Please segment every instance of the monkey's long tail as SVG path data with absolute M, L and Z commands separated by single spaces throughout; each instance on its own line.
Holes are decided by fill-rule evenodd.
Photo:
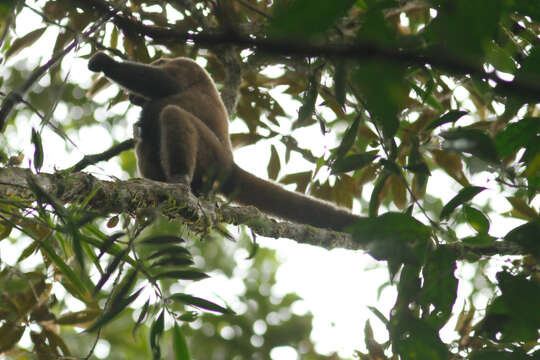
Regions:
M 234 189 L 230 195 L 233 201 L 246 205 L 252 205 L 264 212 L 282 218 L 323 228 L 329 228 L 340 231 L 360 218 L 327 202 L 308 197 L 301 194 L 289 191 L 274 183 L 259 178 L 243 170 L 235 164 L 233 167 L 233 176 L 234 186 L 230 189 Z

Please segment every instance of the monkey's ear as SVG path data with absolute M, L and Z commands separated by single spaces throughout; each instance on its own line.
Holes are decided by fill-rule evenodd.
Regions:
M 91 57 L 88 63 L 88 69 L 94 72 L 99 72 L 104 70 L 110 66 L 111 64 L 116 63 L 114 59 L 108 55 L 102 52 L 98 52 Z

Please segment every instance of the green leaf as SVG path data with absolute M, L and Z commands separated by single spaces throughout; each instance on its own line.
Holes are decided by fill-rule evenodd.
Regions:
M 347 172 L 361 169 L 365 166 L 373 162 L 374 159 L 378 157 L 377 151 L 372 151 L 360 154 L 355 154 L 351 155 L 341 158 L 337 159 L 332 166 L 332 173 L 334 174 Z
M 10 57 L 16 54 L 25 48 L 29 47 L 39 39 L 43 34 L 48 27 L 44 27 L 39 29 L 34 30 L 28 33 L 22 37 L 15 40 L 4 54 L 4 59 L 6 60 Z
M 474 236 L 463 238 L 462 241 L 464 244 L 470 247 L 477 248 L 484 248 L 492 246 L 495 242 L 496 238 L 491 236 L 486 233 L 480 233 Z
M 101 258 L 102 255 L 108 252 L 113 246 L 116 240 L 125 235 L 125 233 L 121 232 L 110 235 L 110 236 L 107 237 L 99 247 L 100 251 L 98 258 Z M 121 249 L 123 250 L 118 251 L 116 255 L 125 251 L 125 250 Z M 117 250 L 120 249 L 119 247 Z
M 504 350 L 485 350 L 473 351 L 469 359 L 470 360 L 524 360 L 528 358 L 525 353 L 514 348 L 512 352 Z M 528 359 L 534 360 L 534 357 Z
M 405 316 L 401 314 L 390 319 L 393 326 L 390 331 L 394 354 L 400 355 L 402 359 L 413 359 L 450 360 L 450 354 L 447 345 L 442 342 L 438 334 L 438 331 L 431 326 L 427 319 L 418 319 L 409 314 Z
M 276 149 L 274 145 L 271 145 L 271 154 L 269 162 L 267 168 L 268 175 L 270 179 L 275 180 L 279 174 L 279 173 L 281 166 L 279 156 Z
M 420 272 L 421 268 L 418 264 L 406 264 L 401 267 L 401 271 L 399 274 L 399 280 L 397 284 L 398 297 L 393 310 L 395 315 L 407 314 L 407 306 L 412 303 L 417 303 L 421 288 L 421 276 Z M 397 273 L 392 268 L 391 275 L 393 279 Z M 394 316 L 390 317 L 394 319 Z
M 479 210 L 475 208 L 468 206 L 464 206 L 463 208 L 465 216 L 468 222 L 474 229 L 480 233 L 488 233 L 490 226 L 490 222 L 486 215 Z
M 371 218 L 377 216 L 379 205 L 380 207 L 380 199 L 381 201 L 380 195 L 385 184 L 391 174 L 389 171 L 383 171 L 377 180 L 374 187 L 372 192 L 370 198 L 368 213 Z
M 200 271 L 196 270 L 173 270 L 169 271 L 165 271 L 154 276 L 155 279 L 172 278 L 172 279 L 195 280 L 195 281 L 204 279 L 209 277 L 208 275 Z
M 162 334 L 164 330 L 164 310 L 162 310 L 157 319 L 153 323 L 150 330 L 149 341 L 150 339 L 150 346 L 152 351 L 153 359 L 156 360 L 161 360 L 161 349 L 159 344 Z
M 521 62 L 521 67 L 516 72 L 514 80 L 510 83 L 500 82 L 497 88 L 502 87 L 510 90 L 509 92 L 519 96 L 523 102 L 538 103 L 539 97 L 538 90 L 532 91 L 526 88 L 521 88 L 516 82 L 518 81 L 527 84 L 538 84 L 540 81 L 540 46 L 536 45 L 528 51 L 528 55 Z
M 49 344 L 49 348 L 53 349 L 56 351 L 58 349 L 62 351 L 62 355 L 66 358 L 70 358 L 71 354 L 63 338 L 51 330 L 45 327 L 43 327 L 41 331 L 43 335 L 47 338 Z
M 186 241 L 182 238 L 177 236 L 171 235 L 158 235 L 154 236 L 151 236 L 139 241 L 138 243 L 142 245 L 157 245 L 176 244 L 185 242 Z
M 94 289 L 93 294 L 95 296 L 117 268 L 118 266 L 127 254 L 128 254 L 130 250 L 131 249 L 127 248 L 120 253 L 116 255 L 113 259 L 108 265 L 105 271 L 96 285 Z
M 1 221 L 0 222 L 0 241 L 7 238 L 10 234 L 13 228 L 13 226 L 7 222 Z
M 518 1 L 520 2 L 509 2 L 508 4 L 511 8 L 511 10 L 515 11 L 521 14 L 522 15 L 529 16 L 537 21 L 540 21 L 540 10 L 535 2 L 524 2 Z M 536 35 L 535 37 L 532 39 L 536 39 Z
M 388 173 L 396 175 L 401 176 L 401 170 L 400 166 L 396 164 L 396 162 L 390 160 L 382 159 L 381 158 L 380 162 L 384 167 L 384 171 L 385 169 Z
M 432 95 L 433 91 L 435 88 L 435 83 L 430 73 L 425 74 L 430 77 L 426 86 L 426 90 L 424 90 L 420 87 L 416 85 L 413 81 L 407 81 L 408 85 L 422 98 L 422 104 L 426 103 L 436 110 L 440 112 L 445 110 L 443 106 L 439 102 L 436 97 Z
M 358 65 L 352 75 L 353 83 L 364 100 L 366 108 L 370 114 L 372 119 L 382 131 L 383 135 L 385 139 L 391 139 L 397 132 L 400 126 L 399 115 L 409 102 L 409 93 L 410 89 L 405 80 L 407 71 L 406 67 L 395 63 L 390 64 L 380 61 L 371 60 L 365 61 Z
M 138 290 L 131 295 L 126 298 L 116 298 L 112 300 L 110 306 L 90 327 L 85 330 L 85 332 L 93 332 L 102 327 L 109 322 L 114 319 L 117 315 L 131 304 L 140 294 L 144 287 Z
M 112 228 L 116 227 L 119 222 L 120 218 L 118 215 L 115 215 L 108 220 L 106 225 L 108 228 Z
M 520 148 L 530 149 L 534 149 L 536 150 L 531 152 L 531 158 L 536 152 L 540 151 L 540 118 L 536 117 L 537 118 L 526 118 L 522 119 L 517 122 L 508 124 L 504 129 L 504 130 L 497 134 L 495 138 L 495 145 L 501 157 L 505 157 L 517 152 Z
M 411 140 L 411 146 L 408 158 L 408 162 L 405 168 L 406 169 L 414 174 L 413 181 L 412 189 L 414 197 L 417 199 L 421 198 L 425 195 L 428 179 L 431 174 L 428 165 L 423 157 L 420 152 L 419 145 L 419 140 L 413 137 Z
M 79 229 L 80 225 L 74 220 L 72 212 L 65 208 L 63 204 L 42 188 L 35 180 L 33 176 L 27 176 L 27 184 L 35 194 L 37 199 L 40 204 L 45 202 L 51 205 L 56 213 L 65 225 L 66 229 L 73 239 L 73 250 L 78 264 L 81 271 L 84 271 L 84 260 L 81 243 L 81 235 Z
M 279 182 L 283 184 L 297 184 L 296 191 L 301 193 L 305 193 L 307 187 L 311 180 L 312 176 L 312 171 L 301 172 L 297 173 L 289 174 L 280 179 Z
M 40 246 L 44 251 L 52 262 L 57 267 L 59 272 L 68 279 L 69 282 L 73 285 L 73 289 L 77 291 L 80 299 L 88 298 L 89 293 L 86 288 L 84 283 L 67 264 L 63 261 L 61 257 L 57 255 L 53 248 L 45 241 L 40 241 Z
M 197 312 L 193 311 L 189 311 L 182 313 L 178 318 L 178 320 L 185 322 L 191 322 L 197 320 L 199 314 Z
M 133 337 L 135 337 L 135 335 L 138 329 L 143 323 L 144 319 L 145 320 L 148 313 L 150 303 L 150 299 L 147 299 L 147 300 L 143 306 L 136 322 L 133 328 L 132 333 Z
M 358 116 L 354 121 L 352 125 L 347 129 L 343 136 L 341 143 L 336 151 L 335 156 L 336 160 L 343 158 L 353 145 L 357 135 L 360 119 Z
M 444 206 L 441 212 L 440 217 L 441 220 L 448 218 L 451 213 L 459 206 L 467 202 L 473 198 L 479 193 L 486 189 L 484 187 L 468 186 L 460 190 L 459 193 L 446 204 Z
M 423 32 L 426 40 L 429 44 L 436 45 L 437 55 L 442 58 L 446 56 L 453 58 L 459 53 L 461 61 L 472 61 L 478 59 L 484 54 L 487 44 L 493 39 L 497 38 L 503 2 L 499 1 L 483 0 L 468 1 L 461 0 L 457 1 L 437 1 L 437 17 L 431 21 Z M 475 14 L 482 14 L 482 22 L 473 21 Z
M 41 135 L 33 128 L 32 130 L 31 139 L 32 144 L 34 144 L 34 157 L 33 159 L 34 167 L 38 173 L 43 164 L 44 155 L 43 150 Z
M 384 324 L 387 328 L 389 325 L 389 321 L 381 312 L 381 311 L 376 308 L 372 306 L 368 306 L 368 309 Z
M 7 18 L 11 13 L 18 2 L 17 0 L 5 0 L 1 2 L 0 3 L 0 18 L 7 19 Z
M 319 1 L 305 0 L 293 0 L 291 1 L 280 1 L 276 4 L 275 9 L 269 30 L 271 35 L 289 40 L 292 38 L 308 38 L 314 35 L 318 35 L 323 33 L 329 29 L 342 17 L 343 17 L 356 1 L 352 0 Z
M 182 267 L 189 266 L 194 264 L 194 261 L 189 257 L 184 256 L 182 257 L 164 257 L 152 263 L 153 264 L 149 267 L 151 268 L 169 266 L 173 266 Z
M 540 241 L 538 241 L 538 236 L 540 233 L 540 219 L 536 219 L 525 224 L 519 226 L 515 228 L 510 231 L 505 235 L 504 240 L 515 243 L 524 248 L 524 250 L 528 252 L 534 256 L 538 259 L 540 259 Z
M 159 250 L 154 252 L 146 258 L 148 259 L 146 260 L 150 260 L 163 256 L 184 257 L 191 257 L 190 251 L 183 247 L 174 245 L 175 246 L 170 246 Z
M 25 330 L 25 326 L 18 326 L 9 322 L 5 322 L 0 328 L 0 353 L 6 352 L 14 347 L 18 342 L 22 336 Z
M 382 48 L 395 46 L 396 32 L 389 25 L 384 13 L 385 10 L 390 8 L 393 5 L 388 6 L 391 2 L 383 1 L 371 1 L 364 15 L 359 34 L 360 39 L 367 44 L 377 44 L 374 46 L 379 46 Z
M 207 300 L 197 297 L 182 293 L 175 293 L 169 297 L 170 300 L 182 302 L 182 303 L 203 309 L 218 312 L 224 314 L 235 314 L 231 309 L 223 307 Z
M 175 322 L 173 329 L 173 342 L 174 360 L 190 360 L 191 358 L 188 348 L 187 343 L 179 325 Z
M 505 271 L 502 271 L 497 274 L 498 285 L 501 291 L 501 295 L 493 300 L 493 302 L 487 307 L 486 316 L 477 327 L 478 332 L 498 342 L 522 342 L 537 341 L 538 337 L 538 329 L 540 329 L 540 313 L 538 310 L 538 304 L 540 304 L 540 285 L 533 279 L 528 279 L 526 274 L 513 275 Z
M 457 296 L 458 281 L 454 274 L 456 267 L 456 258 L 455 253 L 446 248 L 440 247 L 433 252 L 429 254 L 427 261 L 422 270 L 422 275 L 424 279 L 419 297 L 422 304 L 429 308 L 430 303 L 435 307 L 430 313 L 428 319 L 435 328 L 439 329 L 443 327 L 449 319 L 452 314 L 452 308 Z
M 249 260 L 254 259 L 257 254 L 260 247 L 260 245 L 255 242 L 255 239 L 254 241 L 250 243 L 249 253 L 247 257 L 246 256 L 246 260 Z
M 70 312 L 63 315 L 53 321 L 57 324 L 62 325 L 74 325 L 87 323 L 93 320 L 101 314 L 101 311 L 97 309 L 86 309 L 81 311 L 75 312 Z
M 113 303 L 126 297 L 129 292 L 136 281 L 138 272 L 135 268 L 130 268 L 125 276 L 124 276 L 119 285 L 117 285 L 114 291 L 115 293 L 112 298 L 111 303 Z
M 21 262 L 33 254 L 37 250 L 39 246 L 39 242 L 37 241 L 33 241 L 31 244 L 22 251 L 16 262 L 17 264 Z
M 361 218 L 347 229 L 353 236 L 353 239 L 360 244 L 366 245 L 369 253 L 377 260 L 390 260 L 408 263 L 415 263 L 419 261 L 423 255 L 423 248 L 428 242 L 431 235 L 431 231 L 430 227 L 426 226 L 411 216 L 406 214 L 393 212 L 389 212 L 376 217 Z
M 458 152 L 462 152 L 467 153 L 487 162 L 496 163 L 499 161 L 498 153 L 495 144 L 491 138 L 480 129 L 461 128 L 460 129 L 448 131 L 440 134 L 446 140 L 442 143 L 443 149 Z
M 308 87 L 304 93 L 301 107 L 299 108 L 297 120 L 293 123 L 293 129 L 308 125 L 311 123 L 312 116 L 315 110 L 316 101 L 318 96 L 319 82 L 319 77 L 312 75 L 308 84 Z
M 506 73 L 513 74 L 516 70 L 516 64 L 512 57 L 511 53 L 508 49 L 502 48 L 496 45 L 495 42 L 489 42 L 486 47 L 487 49 L 486 60 L 491 64 L 498 70 Z
M 449 123 L 454 123 L 458 120 L 463 116 L 468 114 L 468 112 L 466 111 L 454 110 L 450 110 L 437 119 L 431 122 L 426 128 L 426 130 L 431 130 L 436 128 L 444 124 Z

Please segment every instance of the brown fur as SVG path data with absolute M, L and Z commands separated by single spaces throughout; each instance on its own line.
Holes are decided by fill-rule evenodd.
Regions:
M 259 178 L 241 169 L 234 163 L 228 129 L 228 116 L 213 81 L 205 70 L 189 58 L 161 59 L 149 65 L 127 62 L 118 62 L 103 53 L 97 53 L 90 60 L 88 66 L 91 71 L 102 71 L 108 77 L 129 91 L 131 103 L 142 106 L 141 118 L 136 125 L 140 130 L 135 144 L 139 170 L 143 177 L 166 182 L 180 182 L 188 184 L 196 194 L 207 191 L 218 181 L 219 190 L 241 204 L 253 205 L 267 213 L 298 222 L 340 230 L 359 219 L 347 211 L 337 208 L 331 204 L 288 191 L 277 185 Z

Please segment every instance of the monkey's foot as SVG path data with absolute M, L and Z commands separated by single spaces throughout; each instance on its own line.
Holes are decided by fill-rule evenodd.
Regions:
M 178 183 L 183 184 L 189 187 L 190 187 L 191 183 L 191 178 L 187 175 L 171 175 L 167 180 L 168 183 Z

